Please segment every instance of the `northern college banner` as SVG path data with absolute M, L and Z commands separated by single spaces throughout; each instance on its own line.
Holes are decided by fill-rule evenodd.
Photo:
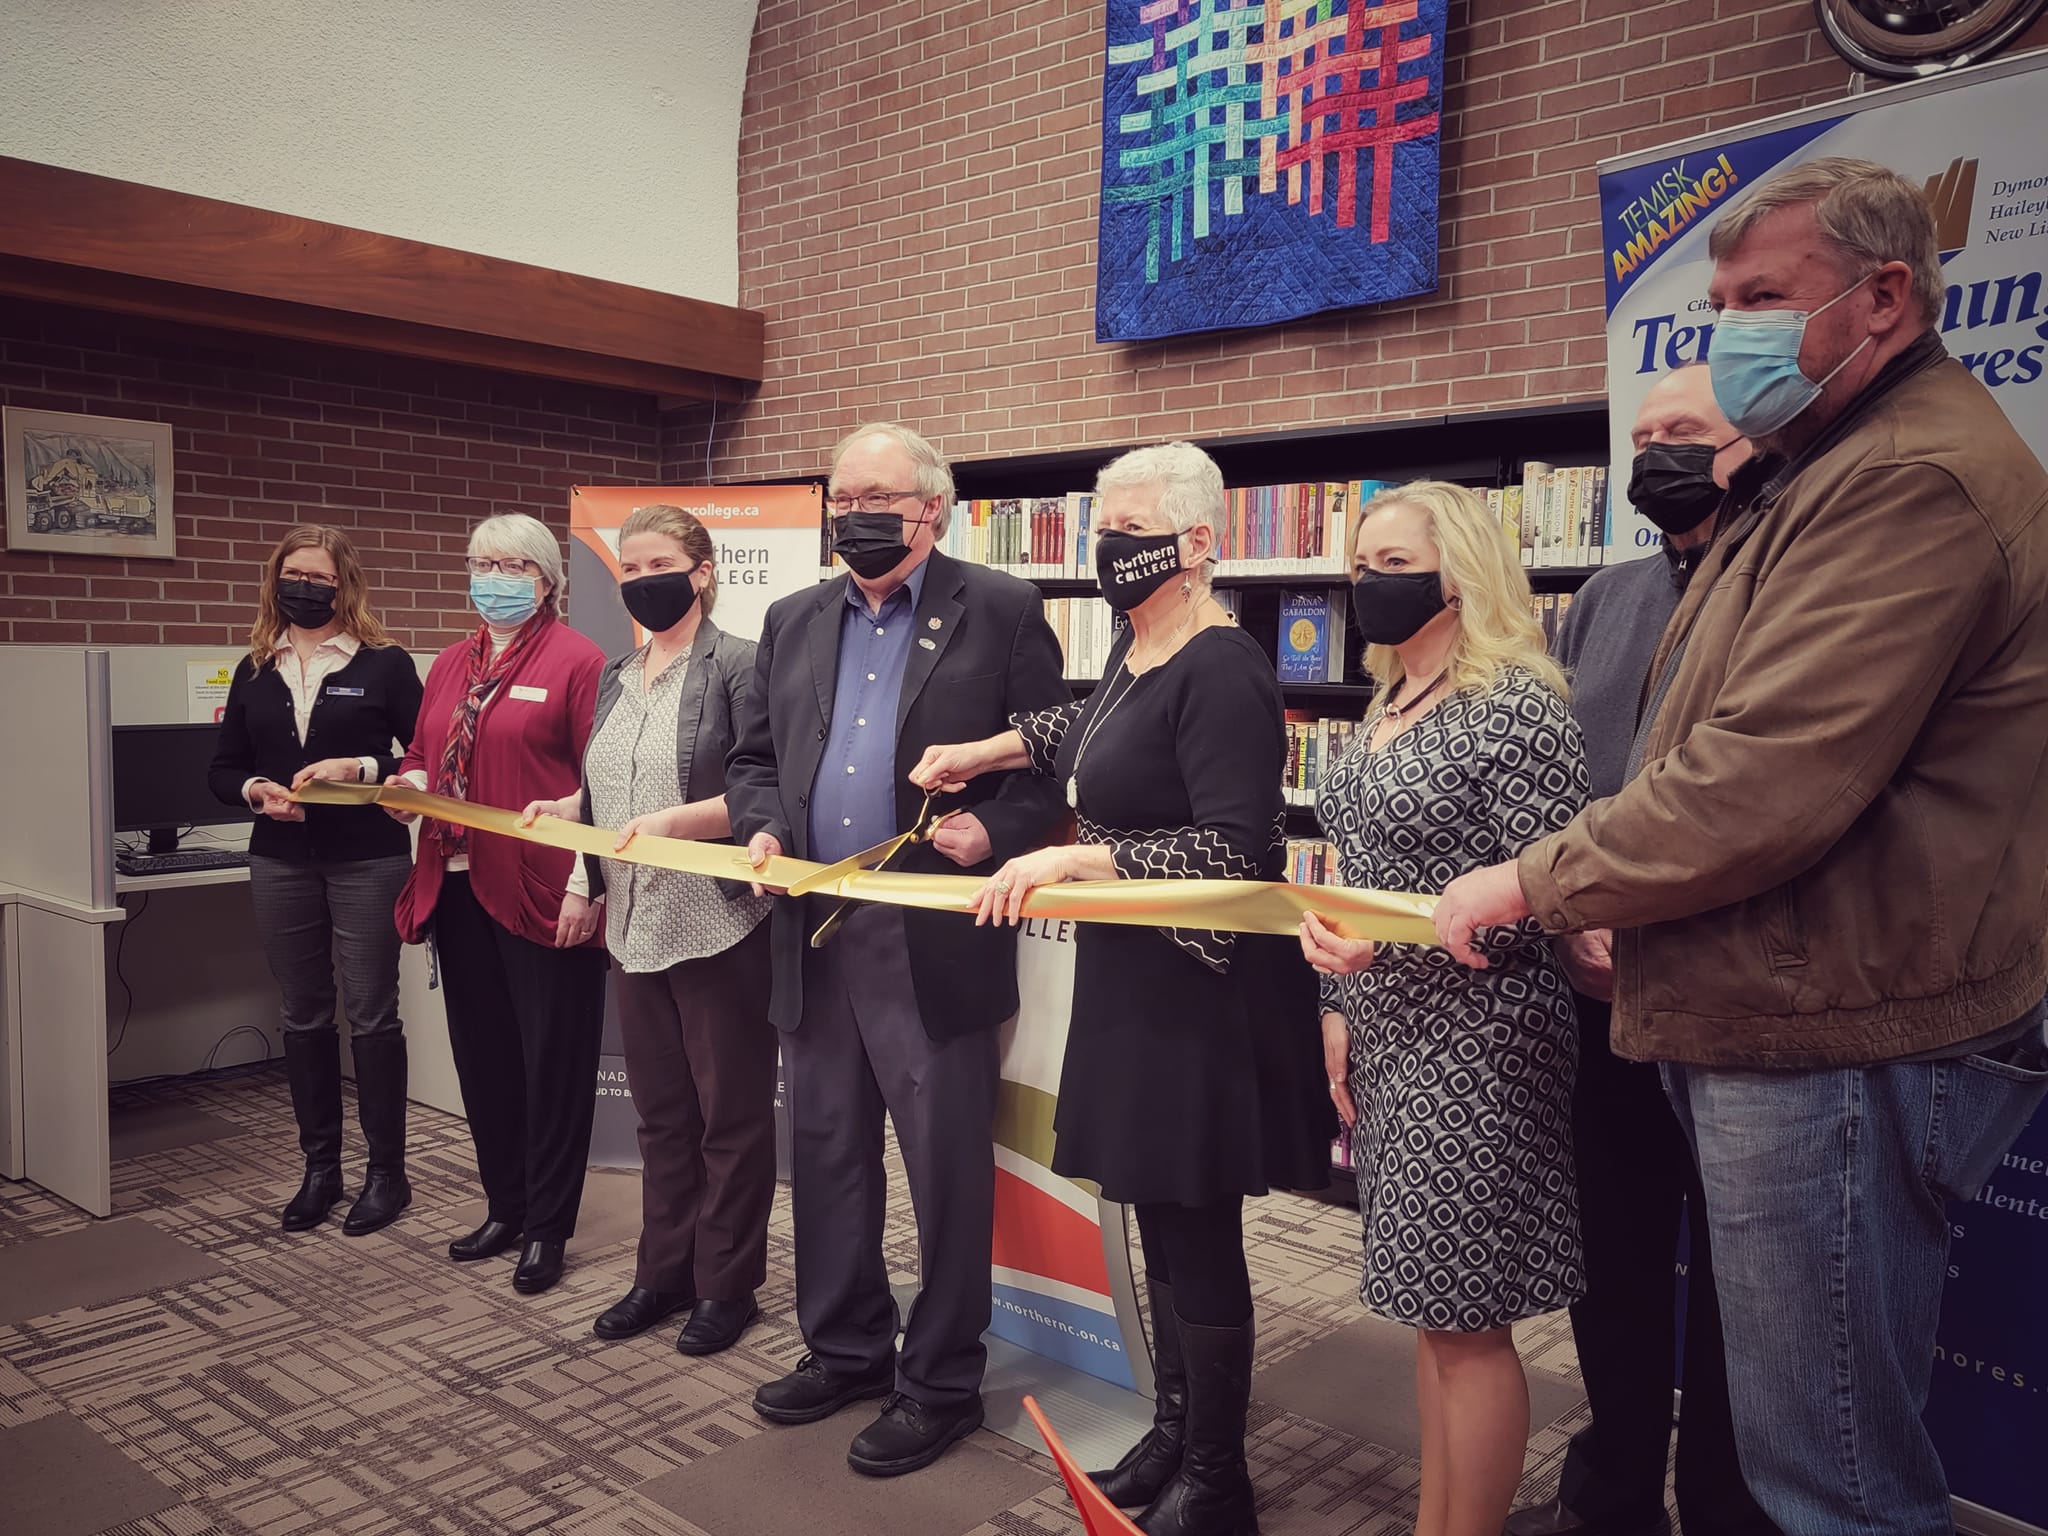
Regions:
M 2040 124 L 2048 57 L 2036 53 L 1608 162 L 1600 167 L 1613 486 L 1626 486 L 1632 458 L 1630 429 L 1647 389 L 1674 366 L 1710 355 L 1715 317 L 1708 304 L 1708 234 L 1717 217 L 1774 174 L 1812 157 L 1850 156 L 1875 160 L 1926 187 L 1934 205 L 1948 289 L 1939 327 L 1948 348 L 1982 382 L 2038 456 L 2048 460 L 2048 155 Z M 2048 1435 L 2048 1122 L 2038 1116 L 1973 1205 L 1949 1212 L 1952 1247 L 1926 1420 L 1941 1450 L 1955 1497 L 2039 1527 L 2048 1527 L 2048 1482 L 2039 1463 Z M 1649 554 L 1660 536 L 1617 495 L 1610 519 L 1610 561 Z
M 1927 187 L 1935 208 L 1949 293 L 1938 325 L 1947 346 L 1986 386 L 2037 454 L 2048 460 L 2048 190 L 2048 140 L 2039 127 L 2048 56 L 2032 54 L 1811 109 L 1653 151 L 1602 162 L 1600 184 L 1613 500 L 1608 561 L 1644 556 L 1659 547 L 1658 531 L 1626 505 L 1633 420 L 1647 391 L 1666 371 L 1710 354 L 1715 317 L 1708 304 L 1708 235 L 1716 219 L 1751 189 L 1799 162 L 1828 155 L 1872 159 Z

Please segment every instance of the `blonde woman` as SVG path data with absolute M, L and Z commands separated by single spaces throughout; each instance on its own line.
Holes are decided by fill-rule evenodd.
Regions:
M 1468 971 L 1441 948 L 1345 940 L 1311 913 L 1302 921 L 1301 950 L 1323 976 L 1323 1032 L 1329 1091 L 1352 1133 L 1365 1248 L 1361 1298 L 1370 1311 L 1416 1328 L 1422 1465 L 1418 1536 L 1496 1536 L 1522 1474 L 1529 1397 L 1510 1329 L 1516 1320 L 1564 1308 L 1585 1289 L 1569 1132 L 1577 1034 L 1569 987 L 1535 923 L 1488 933 L 1489 968 Z M 1466 871 L 1498 863 L 1569 822 L 1587 799 L 1587 774 L 1562 675 L 1546 654 L 1522 570 L 1480 497 L 1454 484 L 1422 481 L 1380 494 L 1363 507 L 1353 548 L 1353 609 L 1377 691 L 1363 736 L 1324 782 L 1317 810 L 1350 887 L 1437 892 Z
M 307 525 L 289 532 L 264 562 L 249 653 L 235 669 L 208 782 L 218 799 L 258 813 L 250 839 L 250 885 L 255 926 L 280 993 L 285 1064 L 305 1164 L 302 1184 L 282 1213 L 283 1230 L 297 1233 L 320 1225 L 343 1192 L 341 1165 L 343 1108 L 335 1007 L 337 962 L 351 1030 L 359 1115 L 369 1154 L 366 1182 L 343 1224 L 347 1235 L 362 1235 L 390 1224 L 411 1201 L 405 1166 L 407 1055 L 398 1008 L 400 944 L 392 909 L 411 867 L 409 835 L 372 807 L 301 807 L 288 792 L 309 779 L 377 783 L 396 767 L 398 745 L 412 737 L 423 688 L 413 658 L 390 640 L 370 610 L 363 572 L 349 539 L 336 529 Z

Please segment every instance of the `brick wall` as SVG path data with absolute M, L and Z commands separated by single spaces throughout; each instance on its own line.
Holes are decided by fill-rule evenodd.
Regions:
M 722 406 L 711 457 L 721 479 L 813 473 L 842 430 L 864 416 L 900 414 L 958 458 L 1588 398 L 1603 390 L 1602 278 L 1596 160 L 1843 95 L 1851 76 L 1815 30 L 1810 0 L 1451 0 L 1442 169 L 1441 287 L 1433 297 L 1255 331 L 1105 348 L 1092 340 L 1104 9 L 1101 0 L 1027 0 L 997 8 L 907 0 L 823 9 L 807 0 L 762 0 L 746 94 L 741 146 L 741 302 L 768 314 L 769 382 L 742 408 Z M 709 413 L 691 409 L 664 421 L 664 474 L 702 478 Z
M 0 405 L 169 421 L 172 425 L 178 558 L 166 561 L 0 551 L 0 641 L 240 645 L 253 617 L 258 566 L 283 533 L 299 521 L 335 524 L 350 533 L 369 571 L 377 612 L 396 638 L 414 650 L 436 650 L 472 627 L 461 560 L 472 523 L 495 511 L 528 511 L 566 534 L 568 487 L 577 483 L 650 481 L 658 469 L 656 410 L 646 397 L 0 299 Z

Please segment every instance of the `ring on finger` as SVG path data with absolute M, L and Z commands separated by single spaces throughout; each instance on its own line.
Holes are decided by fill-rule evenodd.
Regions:
M 1005 880 L 998 880 L 993 883 L 999 892 L 1007 893 L 1012 890 L 1012 882 Z

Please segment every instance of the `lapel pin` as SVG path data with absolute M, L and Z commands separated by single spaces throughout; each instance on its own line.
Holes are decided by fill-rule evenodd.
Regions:
M 930 617 L 928 620 L 928 627 L 933 631 L 939 630 L 942 626 L 943 621 L 937 617 Z
M 917 643 L 922 647 L 928 650 L 936 650 L 935 642 L 928 638 L 920 637 Z

